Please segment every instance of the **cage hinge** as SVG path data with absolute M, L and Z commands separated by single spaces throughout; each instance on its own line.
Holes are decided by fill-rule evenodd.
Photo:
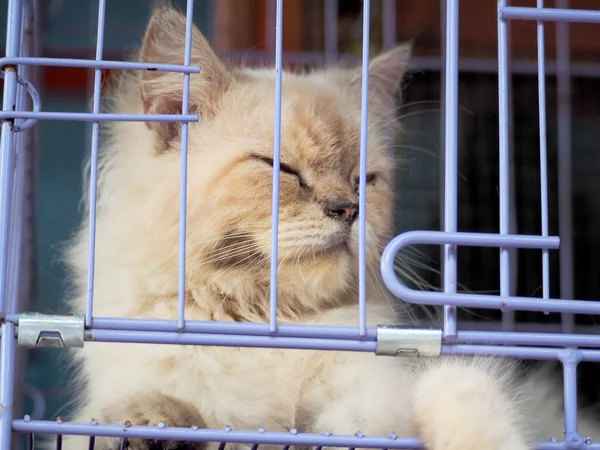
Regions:
M 17 337 L 17 343 L 19 347 L 36 348 L 64 348 L 83 347 L 84 339 L 84 315 L 51 315 L 35 313 L 24 313 L 19 315 L 19 319 Z
M 440 357 L 442 341 L 442 330 L 437 328 L 416 328 L 381 325 L 377 327 L 377 338 L 376 355 L 411 357 Z

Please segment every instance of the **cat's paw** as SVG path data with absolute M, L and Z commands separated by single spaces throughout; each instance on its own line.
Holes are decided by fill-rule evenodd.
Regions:
M 156 426 L 161 423 L 168 427 L 177 427 L 188 428 L 192 426 L 203 428 L 205 424 L 198 410 L 190 403 L 156 392 L 142 394 L 105 408 L 102 415 L 105 422 L 139 426 Z M 207 446 L 205 442 L 160 441 L 133 438 L 127 440 L 125 448 L 132 450 L 205 450 Z M 113 439 L 109 448 L 117 450 L 122 447 L 120 440 Z
M 425 371 L 418 380 L 414 390 L 412 424 L 416 433 L 423 441 L 427 450 L 531 450 L 533 447 L 524 431 L 530 428 L 527 418 L 513 401 L 509 388 L 502 378 L 503 373 L 489 362 L 454 361 L 450 360 Z

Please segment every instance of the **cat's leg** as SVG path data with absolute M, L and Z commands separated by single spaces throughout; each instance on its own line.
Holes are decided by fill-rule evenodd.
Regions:
M 433 450 L 526 450 L 533 448 L 530 433 L 534 432 L 532 418 L 525 415 L 515 392 L 511 367 L 498 364 L 494 360 L 476 359 L 448 359 L 432 364 L 418 375 L 413 391 L 411 406 L 411 427 L 422 440 L 427 448 Z
M 337 354 L 331 358 L 337 362 L 319 378 L 314 375 L 316 389 L 306 391 L 304 408 L 300 408 L 299 418 L 308 424 L 307 430 L 318 433 L 328 430 L 335 434 L 355 434 L 358 430 L 367 436 L 386 436 L 393 432 L 399 436 L 420 437 L 428 450 L 529 450 L 533 447 L 525 432 L 531 429 L 510 387 L 510 368 L 484 360 L 471 360 L 441 359 L 425 363 L 421 360 L 414 360 L 366 355 L 362 357 Z M 311 411 L 319 411 L 314 417 L 310 417 Z
M 306 365 L 311 368 L 310 379 L 301 394 L 296 419 L 296 426 L 303 431 L 320 434 L 327 431 L 333 435 L 353 435 L 360 432 L 367 436 L 387 436 L 393 433 L 402 436 L 410 436 L 410 405 L 411 393 L 414 377 L 410 369 L 406 370 L 397 359 L 377 357 L 371 354 L 332 353 L 323 356 L 319 355 Z
M 129 423 L 142 426 L 155 426 L 162 423 L 170 427 L 190 427 L 195 425 L 201 428 L 205 428 L 205 423 L 197 409 L 188 402 L 166 395 L 157 391 L 151 392 L 140 392 L 100 408 L 101 414 L 98 418 L 99 423 L 112 424 L 122 424 Z M 119 450 L 121 438 L 96 438 L 95 450 Z M 87 448 L 87 438 L 79 437 L 65 437 L 63 448 L 69 450 Z M 154 441 L 141 439 L 128 439 L 128 449 L 133 450 L 148 450 L 153 448 Z M 164 450 L 187 449 L 187 442 L 166 441 L 161 443 Z M 205 449 L 207 444 L 200 442 L 195 442 L 191 448 L 196 450 Z

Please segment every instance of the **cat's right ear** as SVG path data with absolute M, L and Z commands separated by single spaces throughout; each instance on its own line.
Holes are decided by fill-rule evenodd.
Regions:
M 190 75 L 190 113 L 197 113 L 204 118 L 212 116 L 216 113 L 220 98 L 234 78 L 212 49 L 209 43 L 196 26 L 192 25 L 192 39 L 191 64 L 200 67 L 200 73 Z M 161 5 L 154 10 L 146 30 L 138 60 L 146 63 L 165 64 L 184 64 L 184 52 L 186 39 L 186 19 L 184 15 L 170 6 Z M 183 75 L 179 73 L 165 72 L 154 70 L 146 70 L 141 74 L 141 93 L 145 114 L 160 114 L 181 113 L 183 94 Z M 175 138 L 181 128 L 179 123 L 146 122 L 147 126 L 156 133 L 161 142 L 165 143 Z

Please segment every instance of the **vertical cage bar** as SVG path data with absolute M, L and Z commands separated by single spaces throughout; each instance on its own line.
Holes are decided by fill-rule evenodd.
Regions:
M 508 82 L 508 41 L 507 22 L 501 18 L 501 11 L 506 5 L 506 0 L 498 0 L 498 84 L 499 106 L 499 201 L 500 218 L 499 229 L 501 236 L 510 233 L 510 205 L 509 196 L 510 192 L 509 155 L 509 119 Z M 507 297 L 510 293 L 510 257 L 509 248 L 500 248 L 500 297 Z
M 29 137 L 27 132 L 21 132 L 14 135 L 14 143 L 15 149 L 14 156 L 15 160 L 12 184 L 11 212 L 8 218 L 9 224 L 7 279 L 5 310 L 8 314 L 18 312 L 19 287 L 22 276 L 21 270 L 23 242 L 23 236 L 26 228 L 24 221 L 24 193 L 26 177 L 26 161 L 27 155 L 25 146 Z M 20 52 L 21 56 L 27 56 L 27 52 L 22 50 L 26 45 L 26 35 L 24 31 L 26 27 L 27 17 L 26 12 L 30 3 L 25 0 L 21 14 L 21 25 L 20 35 L 21 47 Z M 16 111 L 28 111 L 28 94 L 22 86 L 17 86 Z M 26 66 L 18 66 L 17 70 L 20 76 L 26 79 L 30 68 Z
M 25 310 L 29 307 L 33 283 L 33 231 L 32 216 L 33 200 L 32 191 L 34 182 L 32 173 L 35 154 L 35 139 L 38 129 L 34 127 L 23 132 L 17 133 L 15 137 L 15 151 L 16 163 L 14 177 L 10 235 L 9 237 L 10 259 L 6 312 L 10 314 Z M 35 27 L 34 12 L 36 0 L 25 0 L 22 7 L 21 45 L 20 56 L 35 56 L 36 40 L 39 36 Z M 13 387 L 14 395 L 13 416 L 23 415 L 23 392 L 25 388 L 25 375 L 28 351 L 17 347 L 14 358 L 14 382 Z M 17 96 L 17 111 L 31 110 L 32 102 L 27 90 L 19 85 Z M 21 64 L 18 68 L 19 75 L 36 87 L 38 67 Z
M 27 159 L 29 155 L 26 147 L 30 136 L 30 132 L 21 132 L 14 135 L 15 155 L 16 159 L 14 169 L 12 187 L 11 212 L 9 216 L 9 263 L 7 267 L 8 273 L 5 308 L 7 313 L 16 313 L 19 309 L 18 301 L 21 284 L 25 279 L 22 265 L 24 236 L 26 232 L 25 213 L 26 204 L 25 193 L 27 177 Z M 21 45 L 20 56 L 29 56 L 29 37 L 27 32 L 31 3 L 25 0 L 21 13 L 21 22 L 20 39 Z M 17 86 L 16 111 L 25 111 L 29 109 L 29 93 L 21 86 Z M 18 67 L 18 72 L 22 78 L 28 80 L 32 67 L 22 65 Z
M 186 122 L 182 122 L 181 147 L 180 178 L 180 234 L 179 247 L 178 314 L 177 325 L 180 330 L 184 328 L 185 320 L 186 280 L 186 253 L 187 197 L 188 139 L 189 124 Z M 188 66 L 191 65 L 192 36 L 193 24 L 193 0 L 188 0 L 186 11 L 186 30 L 184 56 L 184 65 Z M 187 115 L 189 111 L 190 74 L 186 73 L 183 78 L 183 87 L 182 114 Z
M 572 218 L 572 163 L 571 156 L 572 152 L 571 107 L 570 36 L 570 26 L 568 22 L 558 21 L 556 25 L 556 31 L 557 53 L 556 57 L 557 71 L 557 116 L 558 164 L 558 211 L 559 230 L 561 241 L 559 256 L 560 297 L 566 299 L 572 299 L 575 295 L 573 284 L 574 269 L 573 264 L 573 241 Z M 569 333 L 574 333 L 574 315 L 565 313 L 562 317 L 562 332 Z M 569 0 L 557 0 L 556 8 L 569 9 Z
M 339 0 L 325 0 L 324 5 L 324 19 L 325 59 L 326 63 L 330 64 L 337 60 L 338 56 L 338 22 Z
M 439 122 L 440 130 L 439 137 L 440 141 L 439 146 L 439 184 L 439 226 L 442 230 L 444 226 L 444 211 L 445 205 L 444 199 L 445 193 L 441 186 L 445 184 L 445 165 L 444 161 L 445 155 L 445 114 L 446 106 L 444 101 L 440 101 L 440 113 Z M 440 0 L 440 55 L 441 61 L 446 61 L 446 13 L 447 7 L 446 0 Z M 446 63 L 440 64 L 440 99 L 445 99 Z M 441 274 L 445 273 L 444 246 L 439 247 L 440 257 L 440 264 Z M 445 281 L 441 276 L 441 288 L 443 289 Z
M 94 121 L 92 127 L 92 134 L 90 164 L 90 179 L 89 194 L 90 198 L 89 211 L 89 223 L 88 272 L 87 289 L 85 322 L 87 326 L 91 326 L 93 315 L 93 297 L 95 268 L 96 214 L 97 192 L 98 153 L 99 139 L 99 121 Z M 103 57 L 104 32 L 105 18 L 106 0 L 98 0 L 98 11 L 96 45 L 96 60 L 100 61 Z M 94 74 L 93 113 L 100 113 L 102 69 L 95 69 Z
M 396 0 L 383 0 L 382 13 L 382 44 L 383 50 L 388 50 L 395 46 L 397 42 L 397 22 L 396 24 L 397 17 Z
M 91 111 L 93 107 L 93 103 L 95 80 L 95 70 L 93 71 L 87 71 L 86 95 L 86 99 L 91 98 L 92 102 L 89 106 Z M 93 122 L 84 122 L 85 132 L 84 140 L 85 140 L 84 144 L 85 148 L 92 149 Z M 98 9 L 90 7 L 89 14 L 89 24 L 98 23 Z M 95 28 L 90 26 L 88 30 L 90 42 L 94 42 L 97 37 L 97 27 Z M 91 167 L 91 160 L 90 165 Z
M 457 187 L 458 157 L 457 153 L 458 137 L 458 32 L 459 19 L 458 14 L 459 0 L 448 0 L 446 8 L 445 89 L 444 130 L 445 154 L 444 165 L 445 169 L 444 202 L 444 231 L 452 233 L 457 231 Z M 457 293 L 457 247 L 453 245 L 444 245 L 444 293 Z M 444 305 L 444 334 L 450 336 L 456 335 L 457 325 L 456 307 L 452 305 Z
M 8 288 L 8 272 L 10 249 L 10 221 L 12 197 L 13 162 L 13 148 L 15 136 L 13 131 L 14 121 L 6 120 L 2 123 L 0 139 L 0 313 L 5 313 Z M 22 4 L 22 0 L 8 0 L 6 45 L 5 52 L 6 57 L 18 57 L 20 50 L 20 39 Z M 16 66 L 2 67 L 5 73 L 3 96 L 3 111 L 12 111 L 17 100 L 17 70 Z
M 280 179 L 281 122 L 282 82 L 282 56 L 283 36 L 282 32 L 283 22 L 283 0 L 277 0 L 276 9 L 276 31 L 275 66 L 276 75 L 275 86 L 275 112 L 274 135 L 273 164 L 272 218 L 272 247 L 270 281 L 271 285 L 270 296 L 270 332 L 277 332 L 278 259 L 278 235 L 279 213 Z
M 548 227 L 548 192 L 547 169 L 547 134 L 546 109 L 545 59 L 544 21 L 537 21 L 537 46 L 538 68 L 538 92 L 539 114 L 540 163 L 541 213 L 541 228 L 542 236 L 547 237 L 549 232 Z M 549 265 L 549 253 L 548 249 L 542 249 L 542 293 L 544 301 L 549 299 L 550 278 Z M 537 0 L 537 8 L 544 8 L 544 0 Z
M 89 104 L 90 112 L 93 105 L 95 71 L 87 71 L 86 98 L 91 98 L 93 102 Z M 93 122 L 84 122 L 85 132 L 85 140 L 84 147 L 90 149 L 92 148 Z M 90 7 L 89 14 L 89 20 L 90 24 L 95 23 L 97 24 L 98 18 L 98 9 Z M 97 27 L 95 28 L 90 26 L 88 31 L 90 42 L 94 42 L 97 37 Z
M 567 442 L 580 440 L 577 431 L 577 374 L 577 370 L 579 359 L 575 350 L 566 350 L 565 354 L 560 358 L 563 365 L 563 379 L 565 423 L 565 439 Z
M 0 340 L 0 406 L 0 445 L 0 450 L 11 450 L 11 431 L 13 415 L 13 393 L 15 348 L 15 327 L 13 323 L 6 322 L 2 324 L 2 336 Z
M 508 99 L 508 142 L 509 164 L 513 165 L 515 152 L 513 122 L 514 124 L 514 114 L 512 90 L 513 83 L 512 76 L 512 71 L 511 44 L 509 39 L 506 46 L 507 54 L 506 68 L 508 75 L 507 81 Z M 509 174 L 509 208 L 510 213 L 509 224 L 509 233 L 513 234 L 517 233 L 517 214 L 515 197 L 514 180 L 515 174 L 512 170 Z M 518 255 L 519 249 L 512 247 L 509 251 L 510 266 L 512 270 L 512 275 L 509 282 L 509 295 L 516 295 L 518 279 Z M 514 331 L 515 325 L 515 310 L 509 310 L 501 312 L 501 329 L 504 331 Z M 507 28 L 507 36 L 510 36 L 511 22 L 506 22 Z M 507 0 L 507 6 L 511 2 Z
M 363 5 L 363 31 L 362 54 L 361 107 L 360 163 L 359 190 L 359 250 L 358 254 L 359 296 L 359 334 L 362 336 L 366 335 L 366 211 L 366 184 L 367 162 L 368 126 L 369 67 L 370 19 L 371 5 L 370 0 L 364 0 Z

